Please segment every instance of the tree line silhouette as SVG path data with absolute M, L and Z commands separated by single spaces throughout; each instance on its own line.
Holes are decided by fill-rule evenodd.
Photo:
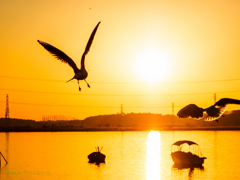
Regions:
M 35 130 L 52 131 L 71 130 L 88 130 L 86 129 L 102 130 L 106 129 L 121 130 L 136 129 L 134 130 L 166 129 L 170 130 L 176 128 L 181 129 L 193 129 L 216 128 L 229 128 L 240 129 L 240 109 L 235 111 L 225 113 L 224 117 L 219 118 L 219 122 L 208 122 L 201 120 L 194 120 L 190 118 L 179 118 L 174 115 L 167 115 L 148 113 L 136 113 L 120 114 L 100 115 L 88 117 L 83 120 L 48 120 L 42 121 L 28 120 L 13 118 L 0 118 L 0 131 L 17 131 L 23 130 L 28 131 Z

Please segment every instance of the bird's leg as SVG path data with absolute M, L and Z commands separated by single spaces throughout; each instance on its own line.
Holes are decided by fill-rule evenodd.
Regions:
M 85 78 L 84 80 L 87 84 L 87 85 L 90 89 L 90 86 L 86 80 Z
M 78 82 L 79 90 L 80 92 L 81 90 L 79 83 L 79 80 L 76 82 Z

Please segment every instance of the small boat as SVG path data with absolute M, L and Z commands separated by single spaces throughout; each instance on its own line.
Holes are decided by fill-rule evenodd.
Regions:
M 102 146 L 101 150 L 99 150 L 99 147 L 96 147 L 96 152 L 94 152 L 88 155 L 89 163 L 97 163 L 95 164 L 105 163 L 105 161 L 106 155 L 102 154 L 100 151 L 101 151 L 103 147 Z
M 201 167 L 204 162 L 204 158 L 205 159 L 207 158 L 203 156 L 200 150 L 200 148 L 198 144 L 192 141 L 184 140 L 180 141 L 178 141 L 172 144 L 171 149 L 171 156 L 174 163 L 174 166 L 179 167 Z M 185 144 L 189 146 L 188 148 L 185 146 L 183 151 L 183 147 Z

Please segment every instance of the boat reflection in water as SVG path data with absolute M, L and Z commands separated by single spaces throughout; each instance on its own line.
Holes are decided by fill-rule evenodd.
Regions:
M 204 177 L 203 171 L 204 173 L 204 168 L 203 166 L 197 167 L 191 167 L 176 165 L 174 164 L 172 167 L 171 172 L 172 170 L 172 178 L 175 179 L 186 179 L 187 175 L 189 178 L 190 179 L 194 178 L 198 179 Z

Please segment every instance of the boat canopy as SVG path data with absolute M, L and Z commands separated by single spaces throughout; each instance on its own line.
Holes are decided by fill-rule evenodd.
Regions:
M 171 145 L 173 146 L 174 145 L 179 146 L 185 143 L 187 143 L 189 146 L 194 144 L 197 145 L 198 145 L 198 144 L 192 141 L 185 140 L 179 141 L 178 141 Z

